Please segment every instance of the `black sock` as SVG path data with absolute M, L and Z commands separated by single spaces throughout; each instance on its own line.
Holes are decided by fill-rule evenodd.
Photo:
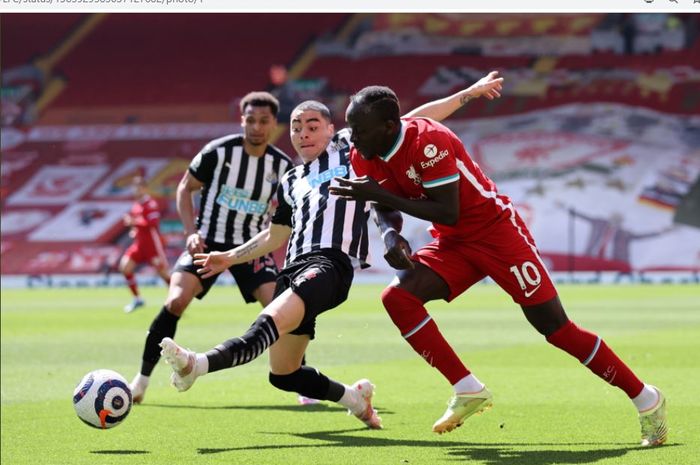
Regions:
M 277 340 L 279 336 L 276 326 L 272 317 L 266 314 L 261 314 L 244 335 L 238 338 L 229 339 L 206 353 L 209 363 L 209 373 L 227 368 L 229 368 L 247 363 L 253 360 L 259 356 L 271 345 Z
M 328 400 L 336 402 L 341 398 L 345 391 L 345 387 L 341 384 L 335 381 L 330 379 L 313 367 L 303 366 L 296 371 L 287 375 L 277 375 L 270 372 L 269 377 L 270 383 L 279 389 L 291 392 L 296 392 L 306 397 L 322 400 Z
M 160 353 L 161 349 L 159 345 L 163 338 L 168 337 L 173 338 L 175 334 L 179 317 L 169 312 L 164 305 L 152 323 L 147 336 L 142 357 L 141 374 L 145 376 L 150 376 L 155 366 L 160 358 Z

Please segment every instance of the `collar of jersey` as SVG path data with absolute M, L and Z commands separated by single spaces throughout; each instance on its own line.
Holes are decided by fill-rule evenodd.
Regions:
M 402 120 L 400 120 L 401 125 L 400 132 L 394 144 L 390 150 L 384 155 L 379 157 L 385 162 L 388 162 L 398 151 L 402 144 L 404 140 L 407 127 L 406 123 Z

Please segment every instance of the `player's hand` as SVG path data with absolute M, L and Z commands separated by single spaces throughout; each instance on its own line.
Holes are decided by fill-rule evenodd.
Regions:
M 216 275 L 227 269 L 232 265 L 229 262 L 227 253 L 215 251 L 208 253 L 197 253 L 193 255 L 194 259 L 193 263 L 198 266 L 197 273 L 203 278 L 208 278 Z
M 397 231 L 390 231 L 384 236 L 385 250 L 384 258 L 391 267 L 398 270 L 413 269 L 415 266 L 410 258 L 412 254 L 411 248 L 408 242 Z
M 337 187 L 332 185 L 328 188 L 330 193 L 346 200 L 365 201 L 377 201 L 380 197 L 384 190 L 374 179 L 368 176 L 364 176 L 352 179 L 347 179 L 339 177 L 333 179 L 338 183 Z
M 193 257 L 198 253 L 203 253 L 205 246 L 199 233 L 195 232 L 195 233 L 189 235 L 186 240 L 186 246 L 189 253 Z
M 468 88 L 467 94 L 471 98 L 485 97 L 491 100 L 501 97 L 502 83 L 503 85 L 504 78 L 498 76 L 498 71 L 492 71 Z

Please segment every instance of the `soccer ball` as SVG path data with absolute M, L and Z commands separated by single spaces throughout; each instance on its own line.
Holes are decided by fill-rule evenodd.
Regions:
M 78 417 L 85 423 L 95 428 L 108 429 L 118 425 L 127 417 L 132 406 L 132 394 L 125 379 L 117 372 L 106 369 L 99 369 L 86 374 L 75 389 L 73 397 L 73 404 Z

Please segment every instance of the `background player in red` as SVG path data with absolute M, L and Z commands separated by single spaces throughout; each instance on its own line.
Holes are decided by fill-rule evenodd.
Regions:
M 382 292 L 382 301 L 391 318 L 409 344 L 432 366 L 436 367 L 453 386 L 454 394 L 444 415 L 434 423 L 433 432 L 450 432 L 468 417 L 491 406 L 492 394 L 465 366 L 444 338 L 424 307 L 425 302 L 438 299 L 451 300 L 488 275 L 501 286 L 521 307 L 527 319 L 550 343 L 575 357 L 605 381 L 624 390 L 639 410 L 643 446 L 660 445 L 667 439 L 665 398 L 658 389 L 642 382 L 606 344 L 600 337 L 581 328 L 568 319 L 530 233 L 507 196 L 499 194 L 495 185 L 470 158 L 460 140 L 445 126 L 426 118 L 400 118 L 399 102 L 393 91 L 387 87 L 373 86 L 362 90 L 352 97 L 346 116 L 354 146 L 350 156 L 358 178 L 351 180 L 336 178 L 340 186 L 330 188 L 332 193 L 347 199 L 376 202 L 375 217 L 385 243 L 387 262 L 399 271 L 394 281 Z M 431 222 L 434 241 L 412 254 L 408 242 L 400 235 L 401 217 L 400 211 Z
M 157 202 L 148 193 L 145 179 L 137 175 L 133 180 L 133 187 L 136 200 L 128 214 L 124 216 L 124 224 L 131 228 L 129 235 L 134 239 L 132 244 L 126 250 L 120 261 L 119 267 L 120 271 L 124 276 L 133 295 L 133 301 L 124 307 L 125 312 L 129 313 L 146 304 L 139 294 L 138 286 L 134 274 L 136 267 L 140 264 L 147 264 L 153 266 L 167 285 L 170 280 L 169 266 L 164 251 L 164 242 L 159 230 L 160 210 Z

